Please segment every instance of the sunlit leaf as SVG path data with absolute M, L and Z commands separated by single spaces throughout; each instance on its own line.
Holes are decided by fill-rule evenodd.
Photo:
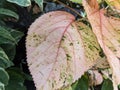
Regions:
M 93 5 L 97 7 L 93 7 L 85 0 L 83 0 L 83 4 L 85 9 L 87 13 L 88 18 L 91 24 L 93 31 L 95 34 L 97 38 L 100 45 L 104 52 L 107 57 L 108 62 L 111 68 L 112 68 L 113 74 L 113 78 L 114 90 L 117 90 L 117 85 L 119 85 L 120 83 L 120 60 L 119 62 L 120 54 L 120 40 L 119 42 L 120 38 L 120 20 L 116 18 L 112 17 L 113 18 L 105 16 L 105 11 L 103 10 L 99 10 L 98 4 L 97 4 L 96 0 L 93 1 L 96 3 L 93 3 L 98 5 Z
M 8 9 L 0 8 L 0 13 L 1 15 L 5 15 L 16 18 L 18 21 L 19 17 L 18 14 Z
M 31 5 L 31 0 L 6 0 L 9 2 L 14 3 L 18 5 L 26 7 Z

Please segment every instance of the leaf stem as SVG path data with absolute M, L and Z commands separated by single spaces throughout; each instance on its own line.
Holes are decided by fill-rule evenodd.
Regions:
M 55 2 L 56 2 L 63 5 L 71 10 L 75 13 L 82 18 L 81 14 L 69 6 L 58 0 L 55 0 Z

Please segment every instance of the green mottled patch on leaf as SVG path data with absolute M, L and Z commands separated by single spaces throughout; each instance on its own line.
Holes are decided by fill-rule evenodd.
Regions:
M 86 25 L 82 23 L 77 21 L 76 24 L 77 22 L 78 28 L 78 29 L 81 35 L 82 35 L 81 39 L 82 37 L 84 47 L 85 49 L 85 53 L 86 57 L 90 58 L 88 60 L 88 62 L 92 63 L 90 62 L 96 60 L 100 57 L 99 54 L 100 50 L 101 50 L 98 43 L 96 38 L 94 34 L 90 28 L 91 27 L 89 27 Z

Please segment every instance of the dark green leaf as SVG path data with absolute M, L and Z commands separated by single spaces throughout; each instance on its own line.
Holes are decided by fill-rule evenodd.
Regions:
M 14 12 L 8 9 L 0 8 L 0 14 L 5 15 L 16 18 L 18 21 L 19 17 L 18 14 L 17 14 Z
M 6 27 L 2 27 L 1 25 L 1 29 L 6 30 L 12 37 L 13 39 L 14 37 L 14 41 L 17 43 L 18 43 L 20 39 L 24 36 L 24 33 L 17 30 Z
M 0 46 L 0 67 L 5 68 L 7 68 L 13 65 L 13 64 L 8 58 L 6 54 Z
M 120 89 L 120 85 L 118 85 L 119 90 Z
M 5 90 L 5 87 L 3 83 L 1 81 L 0 83 L 0 90 Z
M 89 88 L 88 83 L 88 76 L 87 75 L 83 75 L 79 80 L 72 85 L 72 90 L 88 90 L 88 86 Z
M 0 7 L 3 7 L 5 3 L 6 0 L 0 0 Z
M 9 76 L 7 72 L 2 68 L 0 66 L 0 82 L 1 82 L 6 85 L 7 85 L 9 80 Z
M 31 78 L 33 77 L 25 73 L 23 73 L 25 79 L 30 81 L 34 80 Z
M 16 45 L 15 44 L 18 43 L 21 38 L 22 38 L 22 36 L 25 35 L 21 32 L 19 31 L 14 29 L 8 28 L 7 27 L 2 27 L 3 29 L 2 29 L 4 31 L 5 30 L 5 32 L 3 32 L 3 34 L 2 34 L 3 35 L 4 33 L 6 33 L 6 30 L 8 34 L 10 35 L 11 39 L 10 40 L 8 39 L 9 37 L 5 38 L 2 36 L 0 37 L 0 45 L 4 50 L 8 56 L 10 60 L 13 60 L 15 56 L 16 53 Z M 14 42 L 13 42 L 14 39 Z M 5 34 L 7 36 L 7 35 Z M 11 39 L 13 39 L 11 40 Z M 11 53 L 11 52 L 13 52 Z
M 43 0 L 35 0 L 35 1 L 39 6 L 42 11 L 43 9 Z
M 0 45 L 3 49 L 11 61 L 14 59 L 16 52 L 16 45 L 13 43 L 5 43 L 7 44 L 2 44 Z
M 1 26 L 5 26 L 5 22 L 1 20 L 0 19 L 0 24 Z
M 25 78 L 23 77 L 22 72 L 20 69 L 16 68 L 10 68 L 12 69 L 8 69 L 7 71 L 10 77 L 9 83 L 6 87 L 5 86 L 6 90 L 26 90 L 26 88 L 23 83 L 24 83 Z
M 31 5 L 31 1 L 29 0 L 6 0 L 9 2 L 14 3 L 18 5 L 26 7 Z
M 26 90 L 26 87 L 22 84 L 24 83 L 20 83 L 14 80 L 13 81 L 11 80 L 10 79 L 9 83 L 5 88 L 5 90 Z
M 7 29 L 1 26 L 0 27 L 0 44 L 7 43 L 17 43 L 14 38 L 13 38 L 8 30 L 5 30 Z
M 10 32 L 12 36 L 12 38 L 13 36 L 16 41 L 16 42 L 20 42 L 19 41 L 24 35 L 25 34 L 17 30 L 11 29 L 10 28 Z
M 10 77 L 10 79 L 14 81 L 14 80 L 21 83 L 25 83 L 24 82 L 25 79 L 21 73 L 22 71 L 18 68 L 8 68 L 7 71 Z
M 19 82 L 24 82 L 25 79 L 30 80 L 32 80 L 31 76 L 27 74 L 26 74 L 21 70 L 18 68 L 11 68 L 7 71 L 14 74 L 9 74 L 11 75 L 15 75 L 21 77 L 22 79 L 20 80 L 23 80 Z
M 14 79 L 18 81 L 18 82 L 22 82 L 23 83 L 25 79 L 31 80 L 32 79 L 30 75 L 26 74 L 21 70 L 18 68 L 17 68 L 13 67 L 15 68 L 10 68 L 7 70 L 11 78 L 12 77 L 14 76 Z M 16 78 L 15 79 L 15 77 L 16 77 Z M 21 78 L 21 79 L 20 80 L 20 78 Z
M 113 90 L 113 84 L 111 80 L 107 79 L 105 79 L 103 83 L 102 88 L 101 90 Z

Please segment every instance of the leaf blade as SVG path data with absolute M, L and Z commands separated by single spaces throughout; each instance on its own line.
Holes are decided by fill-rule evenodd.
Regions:
M 43 0 L 35 0 L 36 4 L 37 3 L 41 10 L 43 10 Z
M 88 18 L 91 24 L 93 31 L 95 34 L 100 45 L 104 52 L 107 57 L 108 62 L 113 72 L 113 79 L 114 89 L 117 90 L 117 85 L 119 85 L 120 81 L 120 62 L 118 58 L 120 57 L 118 54 L 119 51 L 120 53 L 120 46 L 119 48 L 120 42 L 119 44 L 120 34 L 116 32 L 118 31 L 117 30 L 118 26 L 117 25 L 113 26 L 115 23 L 112 25 L 112 23 L 110 21 L 109 17 L 106 17 L 105 15 L 105 11 L 103 10 L 99 10 L 98 4 L 96 0 L 94 0 L 96 5 L 93 5 L 97 7 L 94 7 L 90 6 L 90 4 L 84 0 L 83 1 L 83 5 L 87 13 Z M 114 20 L 115 19 L 111 20 L 114 21 Z M 119 29 L 118 30 L 119 32 Z
M 74 16 L 66 12 L 61 11 L 57 11 L 55 12 L 51 12 L 44 15 L 37 19 L 30 27 L 27 38 L 26 38 L 27 58 L 28 65 L 37 89 L 44 90 L 54 90 L 62 88 L 64 86 L 70 85 L 81 77 L 84 73 L 86 71 L 93 66 L 96 60 L 97 60 L 99 56 L 98 52 L 95 53 L 97 54 L 96 56 L 93 60 L 93 57 L 90 61 L 89 60 L 90 64 L 88 63 L 89 57 L 84 53 L 86 48 L 84 47 L 83 42 L 84 44 L 86 43 L 82 41 L 82 35 L 79 34 L 82 32 L 79 32 L 77 27 L 79 26 L 74 22 Z M 99 45 L 96 43 L 95 45 L 99 48 Z M 92 41 L 91 39 L 87 41 L 89 42 Z M 90 58 L 91 57 L 94 55 L 90 54 Z M 93 41 L 94 40 L 96 39 L 92 37 Z M 93 45 L 94 50 L 96 50 L 96 47 L 95 49 Z M 93 34 L 91 31 L 90 33 L 93 35 Z M 53 18 L 56 17 L 56 19 Z M 46 73 L 47 71 L 47 75 Z
M 105 80 L 104 81 L 104 82 L 102 86 L 101 90 L 113 90 L 113 84 L 111 80 L 107 79 Z
M 7 68 L 13 65 L 13 64 L 9 59 L 6 54 L 0 46 L 0 67 L 5 68 Z
M 29 0 L 6 0 L 9 2 L 14 3 L 21 6 L 26 7 L 31 5 L 31 1 Z
M 15 43 L 16 43 L 15 39 L 13 38 L 8 30 L 5 30 L 7 29 L 1 26 L 0 27 L 0 44 L 7 43 L 7 42 L 12 43 L 10 42 Z
M 37 90 L 38 89 L 45 90 L 50 89 L 48 90 L 58 89 L 65 85 L 72 84 L 72 82 L 74 82 L 86 71 L 87 67 L 83 67 L 85 66 L 82 64 L 86 63 L 83 59 L 85 57 L 83 57 L 84 53 L 80 51 L 83 50 L 82 43 L 81 45 L 81 40 L 79 34 L 75 28 L 76 28 L 75 24 L 71 25 L 69 25 L 73 22 L 74 18 L 73 16 L 68 13 L 60 11 L 55 11 L 57 12 L 52 12 L 45 15 L 42 16 L 44 17 L 41 17 L 35 22 L 33 24 L 30 28 L 28 33 L 26 45 L 27 49 L 27 59 L 30 70 L 36 85 Z M 44 37 L 39 38 L 41 42 L 35 42 L 36 38 L 35 40 L 33 37 L 35 33 L 38 34 L 39 34 Z M 44 31 L 43 32 L 39 32 L 39 29 L 38 30 L 36 26 L 38 23 L 38 21 L 41 26 L 41 28 L 40 29 Z M 73 51 L 73 46 L 69 43 L 73 43 L 74 47 L 74 54 Z M 39 54 L 35 56 L 34 54 L 37 52 L 39 52 Z M 47 23 L 46 26 L 40 23 Z M 46 63 L 47 67 L 43 64 L 42 66 L 42 63 Z M 73 34 L 78 34 L 74 36 L 72 36 L 70 35 Z M 57 19 L 53 19 L 54 17 L 58 17 Z M 36 60 L 35 64 L 32 60 Z M 82 58 L 81 62 L 79 59 L 79 58 Z M 48 74 L 44 74 L 47 73 L 43 71 L 47 71 Z M 32 54 L 30 53 L 34 51 L 34 53 Z M 37 68 L 36 67 L 39 62 L 39 64 Z M 34 70 L 36 73 L 37 74 L 34 74 Z M 75 61 L 73 61 L 75 56 Z M 39 71 L 41 74 L 38 73 Z M 74 41 L 74 42 L 71 41 L 75 40 Z M 47 64 L 46 62 L 47 62 L 49 63 Z M 82 65 L 81 66 L 81 67 L 78 66 Z M 44 77 L 44 78 L 41 77 L 45 76 Z M 37 34 L 36 37 L 38 36 Z M 43 56 L 45 55 L 46 57 Z M 34 44 L 33 42 L 34 40 Z M 39 57 L 40 55 L 40 59 Z M 39 81 L 38 79 L 39 77 Z
M 4 84 L 0 82 L 0 90 L 5 90 L 5 85 Z
M 19 17 L 18 14 L 8 9 L 2 8 L 0 8 L 0 13 L 1 15 L 5 15 L 16 18 L 18 21 Z
M 0 81 L 5 85 L 7 85 L 9 80 L 9 76 L 7 72 L 2 68 L 0 66 L 0 76 L 1 74 Z

